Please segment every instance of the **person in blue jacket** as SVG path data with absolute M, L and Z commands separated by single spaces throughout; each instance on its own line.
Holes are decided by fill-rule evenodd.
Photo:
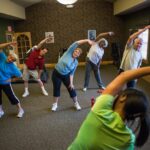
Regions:
M 2 106 L 2 91 L 6 94 L 8 98 L 12 105 L 17 105 L 18 109 L 18 112 L 17 117 L 21 118 L 22 117 L 23 117 L 24 112 L 23 108 L 22 108 L 19 100 L 16 95 L 15 95 L 11 85 L 11 81 L 12 77 L 22 77 L 22 73 L 20 71 L 14 63 L 17 59 L 17 55 L 13 53 L 9 54 L 8 57 L 5 54 L 2 49 L 5 47 L 10 46 L 16 44 L 15 42 L 8 42 L 10 43 L 6 43 L 0 44 L 0 119 L 4 114 L 4 112 Z
M 73 99 L 74 105 L 77 110 L 81 110 L 81 108 L 78 102 L 76 92 L 73 83 L 73 79 L 74 73 L 78 65 L 78 61 L 77 59 L 80 55 L 82 52 L 82 51 L 78 46 L 85 43 L 89 43 L 91 46 L 92 42 L 92 41 L 88 39 L 85 39 L 77 41 L 70 45 L 70 46 L 67 50 L 59 60 L 55 67 L 55 68 L 52 74 L 53 90 L 54 102 L 51 109 L 52 111 L 56 111 L 58 107 L 58 101 L 60 96 L 60 92 L 61 82 L 65 85 L 69 93 L 71 98 Z

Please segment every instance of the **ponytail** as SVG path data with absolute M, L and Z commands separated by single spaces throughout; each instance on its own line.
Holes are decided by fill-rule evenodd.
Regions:
M 140 147 L 144 145 L 148 138 L 150 133 L 150 119 L 147 113 L 145 116 L 141 116 L 139 121 L 140 121 L 139 131 L 136 138 L 136 143 L 134 144 L 138 147 Z

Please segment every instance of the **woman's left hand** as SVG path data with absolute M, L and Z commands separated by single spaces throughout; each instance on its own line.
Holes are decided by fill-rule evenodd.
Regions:
M 69 87 L 69 89 L 73 90 L 74 89 L 74 85 L 72 84 L 70 84 Z

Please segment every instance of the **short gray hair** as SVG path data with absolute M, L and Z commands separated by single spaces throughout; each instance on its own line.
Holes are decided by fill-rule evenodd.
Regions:
M 98 43 L 103 42 L 104 42 L 104 46 L 102 46 L 106 48 L 108 46 L 108 42 L 105 38 L 101 38 L 98 42 Z

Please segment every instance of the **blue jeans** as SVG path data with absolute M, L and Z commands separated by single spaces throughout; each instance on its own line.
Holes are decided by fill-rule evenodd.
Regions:
M 127 82 L 126 86 L 128 87 L 126 88 L 134 88 L 136 85 L 136 81 L 134 80 L 130 80 L 132 81 Z M 118 75 L 123 72 L 125 71 L 123 69 L 119 69 Z
M 67 89 L 69 93 L 71 98 L 73 98 L 77 96 L 75 89 L 71 89 L 69 88 L 70 82 L 70 74 L 65 75 L 61 75 L 59 72 L 58 73 L 56 69 L 54 69 L 52 75 L 53 89 L 53 96 L 56 97 L 60 97 L 60 91 L 62 81 L 63 83 Z
M 132 80 L 127 83 L 127 88 L 134 88 L 136 85 L 136 81 L 134 80 Z
M 85 78 L 84 87 L 88 87 L 90 78 L 90 74 L 91 70 L 93 70 L 95 78 L 97 82 L 97 84 L 99 88 L 103 87 L 103 83 L 101 79 L 99 67 L 99 65 L 97 65 L 93 64 L 90 60 L 87 60 L 86 63 L 85 74 Z

